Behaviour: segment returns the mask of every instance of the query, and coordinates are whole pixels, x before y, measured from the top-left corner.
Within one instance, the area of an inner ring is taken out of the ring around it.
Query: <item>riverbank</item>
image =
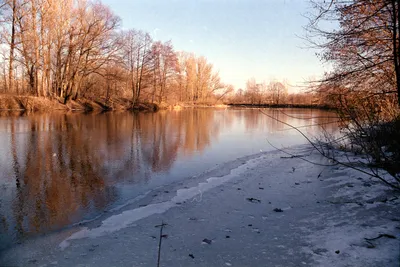
[[[226,104],[218,103],[210,104],[185,102],[172,104],[164,103],[159,104],[151,103],[139,103],[132,107],[132,102],[130,99],[122,98],[113,98],[107,99],[103,98],[93,99],[87,99],[71,100],[64,104],[57,100],[42,97],[28,96],[0,95],[0,114],[4,114],[30,112],[70,111],[85,112],[92,112],[115,111],[128,110],[144,112],[152,112],[165,109],[176,110],[180,110],[186,108],[225,108],[229,107],[252,108],[298,108],[311,109],[330,110],[331,108],[327,106],[314,105],[266,104],[240,104],[230,103]]]
[[[180,110],[186,108],[208,108],[212,107],[219,108],[225,108],[229,106],[222,104],[210,104],[210,105],[191,103],[183,103],[171,104],[163,103],[159,104],[151,103],[137,103],[132,108],[132,101],[125,98],[113,98],[107,99],[103,98],[93,99],[87,99],[71,100],[64,104],[57,100],[42,97],[28,96],[0,95],[0,115],[5,114],[3,115],[18,114],[28,112],[40,112],[63,111],[90,112],[117,111],[122,111],[127,110],[143,112],[154,112],[163,109]]]
[[[219,166],[193,178],[154,190],[119,208],[107,211],[103,216],[94,221],[79,224],[64,231],[39,237],[0,253],[0,266],[11,266],[157,266],[157,260],[160,231],[159,225],[164,222],[160,266],[389,266],[399,266],[399,230],[400,224],[399,195],[377,181],[346,167],[313,165],[297,157],[288,157],[284,153],[276,151],[242,158]],[[308,160],[323,164],[330,164],[307,146],[299,146],[292,149],[292,153],[306,156]]]
[[[55,99],[51,99],[42,97],[26,96],[0,95],[0,112],[6,114],[12,112],[39,112],[62,111],[75,111],[86,112],[97,111],[97,112],[114,110],[115,111],[127,110],[155,112],[159,109],[158,105],[150,103],[139,103],[132,107],[132,101],[124,98],[111,98],[107,100],[103,98],[93,99],[89,99],[71,100],[64,104]]]

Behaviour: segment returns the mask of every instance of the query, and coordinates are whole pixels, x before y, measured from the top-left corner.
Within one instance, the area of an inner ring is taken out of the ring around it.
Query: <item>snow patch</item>
[[[303,228],[303,232],[308,232],[308,246],[304,248],[305,252],[311,254],[318,266],[398,266],[396,260],[399,256],[399,245],[398,222],[390,220],[390,213],[397,210],[396,203],[398,201],[397,197],[391,197],[388,187],[365,175],[346,167],[342,175],[343,170],[336,170],[339,175],[324,180],[334,183],[324,187],[333,190],[329,202],[333,205],[339,205],[335,213],[330,212],[322,213],[311,219],[304,220],[308,226]],[[378,237],[382,234],[397,238]],[[367,210],[370,214],[366,215]]]
[[[64,250],[66,248],[70,245],[71,240],[74,240],[86,238],[95,238],[109,234],[130,226],[137,221],[156,214],[161,214],[172,208],[177,206],[190,199],[199,201],[199,199],[195,197],[211,189],[219,186],[240,175],[259,164],[262,158],[262,156],[250,160],[236,168],[231,170],[229,174],[219,177],[210,177],[204,182],[199,183],[197,186],[185,189],[178,189],[176,196],[169,201],[158,203],[150,204],[146,206],[130,210],[127,210],[119,214],[111,216],[103,221],[99,227],[90,229],[86,227],[82,228],[80,231],[76,232],[59,244],[60,249]]]

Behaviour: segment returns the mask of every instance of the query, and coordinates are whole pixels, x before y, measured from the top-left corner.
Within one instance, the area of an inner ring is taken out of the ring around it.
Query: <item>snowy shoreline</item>
[[[365,175],[341,166],[328,167],[313,165],[298,158],[287,158],[283,152],[276,151],[250,156],[227,163],[216,169],[194,178],[156,190],[119,210],[103,216],[97,220],[56,233],[40,237],[2,252],[0,256],[0,265],[39,266],[156,266],[159,228],[154,227],[162,222],[166,223],[161,253],[161,266],[399,266],[400,212],[398,208],[399,194]],[[326,164],[327,160],[313,151],[306,159]],[[305,154],[311,150],[308,146],[298,146],[290,149],[292,153]]]

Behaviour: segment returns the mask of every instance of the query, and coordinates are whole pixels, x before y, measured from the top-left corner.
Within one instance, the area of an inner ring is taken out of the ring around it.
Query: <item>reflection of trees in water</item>
[[[237,119],[243,122],[245,126],[246,131],[252,131],[256,130],[258,131],[273,132],[284,129],[284,125],[266,116],[259,111],[259,109],[243,109],[237,110],[234,114],[238,117]],[[283,118],[282,114],[280,114],[278,110],[268,109],[264,111],[273,117],[276,118],[285,120],[287,118]]]
[[[8,163],[12,168],[15,186],[11,188],[12,205],[8,207],[0,206],[0,233],[15,236],[16,241],[33,234],[61,228],[80,220],[89,213],[95,213],[103,210],[119,197],[115,184],[119,182],[136,183],[150,179],[151,173],[170,170],[180,151],[186,155],[196,151],[202,151],[211,143],[212,139],[219,131],[219,122],[215,120],[215,112],[210,109],[190,110],[175,112],[160,112],[152,114],[110,113],[96,115],[68,114],[38,114],[20,118],[10,118],[6,127],[9,131],[10,138]],[[7,178],[0,174],[0,180]]]
[[[191,109],[193,110],[188,110],[183,113],[178,113],[180,116],[178,120],[179,124],[179,131],[183,136],[183,140],[182,149],[185,155],[189,155],[196,151],[202,151],[211,144],[211,138],[217,136],[219,132],[219,121],[214,120],[214,110],[206,109]]]
[[[38,233],[62,227],[69,224],[85,212],[103,209],[111,199],[116,197],[112,189],[105,189],[104,181],[101,171],[102,159],[96,154],[91,146],[85,129],[81,129],[82,119],[78,116],[64,116],[39,115],[26,118],[16,130],[16,118],[11,119],[11,139],[12,163],[16,184],[12,204],[12,211],[13,215],[7,225],[14,225],[18,240],[30,233]],[[23,135],[17,132],[21,130],[28,133]]]
[[[276,119],[273,119],[263,114],[257,109],[242,109],[234,113],[238,118],[238,120],[243,120],[247,131],[264,131],[267,133],[278,133],[284,130],[291,130],[291,128],[278,121],[279,120],[296,127],[306,128],[306,130],[312,134],[313,132],[318,133],[321,131],[321,127],[325,129],[327,133],[333,133],[337,128],[337,120],[332,112],[328,112],[319,110],[313,110],[307,109],[303,110],[299,109],[284,109],[283,112],[278,109],[263,109],[263,112]],[[312,124],[314,128],[310,127]]]
[[[219,125],[214,116],[214,110],[206,109],[195,110],[190,109],[176,112],[161,111],[156,113],[143,114],[143,113],[136,114],[124,113],[118,115],[118,123],[119,127],[118,132],[110,135],[111,137],[116,136],[125,144],[123,146],[124,154],[114,158],[107,158],[107,161],[119,160],[119,171],[113,173],[115,178],[121,177],[138,182],[142,179],[146,180],[150,178],[152,172],[157,172],[168,171],[176,160],[180,151],[187,155],[197,151],[203,151],[211,142],[212,136],[218,135]],[[121,150],[121,145],[117,142],[110,142],[107,146],[107,151],[114,151],[114,146],[118,146],[117,150]]]
[[[141,122],[141,135],[142,143],[141,147],[143,159],[148,167],[154,172],[165,171],[169,170],[176,158],[180,143],[180,135],[176,128],[175,119],[171,113],[163,112],[157,112],[159,113],[148,114],[145,116],[140,116]]]
[[[150,166],[152,171],[156,172],[169,170],[176,159],[179,151],[182,151],[185,155],[189,155],[196,151],[201,152],[211,144],[211,138],[218,134],[219,128],[218,123],[214,117],[214,110],[206,109],[189,109],[176,112],[161,112],[145,115],[140,113],[141,124],[141,147],[144,160],[148,166]]]

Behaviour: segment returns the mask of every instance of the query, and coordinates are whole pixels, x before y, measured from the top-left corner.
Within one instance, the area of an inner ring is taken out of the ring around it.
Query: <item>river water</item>
[[[100,114],[58,113],[0,117],[0,251],[16,243],[22,243],[30,238],[62,229],[76,223],[94,218],[105,211],[113,209],[155,188],[183,180],[198,175],[223,163],[245,156],[280,148],[307,143],[306,139],[295,130],[271,117],[297,127],[309,137],[321,137],[324,131],[333,132],[337,128],[333,114],[325,111],[302,109],[267,109],[263,110],[268,116],[256,109],[237,109],[233,108],[219,109],[205,108],[135,114],[128,112],[112,112]]]

